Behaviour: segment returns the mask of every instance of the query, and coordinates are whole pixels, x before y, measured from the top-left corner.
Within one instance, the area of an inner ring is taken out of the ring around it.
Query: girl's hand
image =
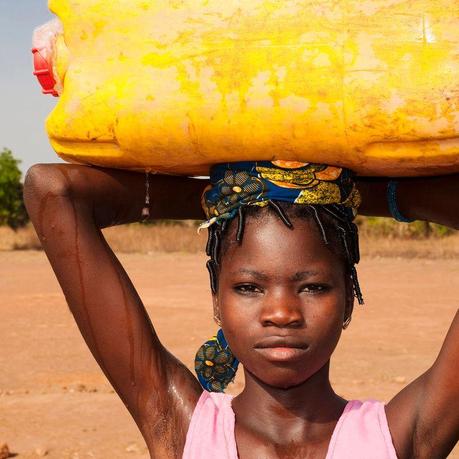
[[[181,457],[188,427],[195,406],[202,391],[195,377],[164,348],[156,334],[143,305],[130,279],[104,239],[99,228],[139,220],[145,200],[145,175],[132,172],[105,170],[90,167],[70,165],[39,165],[32,168],[26,176],[24,192],[27,209],[81,332],[93,355],[134,418],[144,436],[152,457]],[[153,218],[203,218],[199,203],[205,182],[186,178],[157,176],[151,176],[151,214]]]
[[[423,220],[448,226],[459,230],[459,175],[455,174],[450,176],[394,179],[399,182],[397,189],[397,205],[402,215],[410,219]],[[387,189],[388,179],[372,178],[357,178],[357,186],[362,196],[362,202],[359,212],[363,215],[374,216],[391,217],[387,202]]]

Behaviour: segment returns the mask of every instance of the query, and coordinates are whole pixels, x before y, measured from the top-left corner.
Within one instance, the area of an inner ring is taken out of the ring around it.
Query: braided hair
[[[291,217],[306,220],[313,220],[316,224],[324,244],[343,259],[346,270],[352,282],[354,295],[360,304],[364,303],[355,267],[360,258],[357,227],[350,219],[343,207],[339,205],[309,205],[295,204],[278,201],[268,201],[268,206],[262,208],[248,205],[239,207],[237,217],[236,241],[241,243],[243,237],[247,218],[259,218],[264,211],[275,215],[289,228],[293,228]],[[225,251],[229,233],[228,229],[231,223],[224,219],[221,223],[212,225],[208,229],[208,239],[205,253],[210,257],[206,265],[209,272],[212,293],[216,295],[218,288],[218,276],[222,257]]]

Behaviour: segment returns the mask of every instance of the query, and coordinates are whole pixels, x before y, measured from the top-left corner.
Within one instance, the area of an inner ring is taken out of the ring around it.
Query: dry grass
[[[432,237],[424,239],[409,239],[403,238],[370,236],[362,235],[360,238],[360,248],[362,257],[370,258],[383,257],[416,258],[445,259],[459,258],[459,234],[456,233],[451,235],[443,237]]]
[[[207,239],[207,231],[202,231],[198,236],[196,226],[191,223],[188,224],[176,225],[164,224],[159,224],[150,226],[137,224],[111,228],[104,230],[104,234],[110,246],[117,252],[140,252],[144,253],[155,252],[180,252],[195,253],[204,250]]]
[[[14,231],[7,227],[0,227],[0,251],[15,250],[40,250],[41,246],[40,242],[32,226],[28,225],[27,227]]]
[[[114,251],[127,253],[134,252],[146,253],[153,252],[181,252],[194,253],[204,250],[207,238],[207,232],[203,231],[198,236],[196,225],[186,222],[182,224],[159,224],[150,226],[138,224],[120,226],[103,230],[105,237]],[[27,227],[14,231],[7,227],[0,227],[0,251],[15,250],[41,250],[41,245],[32,226],[28,225]]]
[[[179,252],[196,253],[204,250],[207,232],[203,231],[199,236],[196,230],[196,226],[191,223],[187,223],[180,225],[159,224],[150,226],[136,224],[106,229],[104,233],[111,247],[118,252],[139,252],[143,253],[156,252]],[[361,252],[363,257],[388,257],[445,259],[459,257],[459,233],[456,232],[449,236],[411,239],[404,237],[375,236],[366,231],[361,231]],[[0,250],[35,250],[40,249],[40,244],[32,227],[28,226],[15,232],[6,227],[0,227]]]

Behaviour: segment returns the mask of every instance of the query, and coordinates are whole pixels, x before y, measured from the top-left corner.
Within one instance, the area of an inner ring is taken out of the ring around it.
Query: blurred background
[[[0,57],[2,64],[2,70],[0,74],[0,92],[1,96],[0,121],[0,149],[5,147],[11,149],[14,153],[15,157],[21,160],[20,168],[23,173],[33,164],[37,162],[56,162],[57,158],[50,148],[44,128],[44,120],[55,104],[56,100],[52,97],[42,95],[38,83],[32,73],[32,61],[31,44],[33,29],[54,17],[48,10],[46,0],[0,0]]]
[[[146,448],[132,420],[90,355],[67,308],[62,294],[27,217],[22,201],[22,183],[25,172],[34,163],[60,161],[49,146],[43,123],[57,101],[52,96],[44,96],[32,72],[31,38],[34,28],[52,18],[45,0],[0,0],[0,55],[2,66],[0,76],[0,457],[35,458],[148,458]],[[345,334],[332,367],[332,379],[339,393],[346,397],[388,399],[432,364],[456,309],[459,280],[459,235],[445,227],[418,222],[407,225],[380,218],[359,218],[363,259],[358,269],[367,305],[356,310],[353,324]],[[105,230],[105,235],[130,274],[143,299],[163,342],[191,368],[195,349],[215,331],[203,250],[206,235],[196,236],[196,223],[162,221],[147,225],[139,224]],[[236,394],[242,387],[243,381],[238,379],[231,390]],[[459,458],[458,449],[450,457]]]

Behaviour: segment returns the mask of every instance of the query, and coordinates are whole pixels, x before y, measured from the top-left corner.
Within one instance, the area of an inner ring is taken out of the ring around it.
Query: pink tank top
[[[348,402],[335,428],[330,442],[326,459],[389,459],[398,459],[393,445],[387,422],[384,406],[381,402],[373,401],[367,401],[363,402],[354,400]],[[212,456],[221,459],[238,459],[235,437],[235,416],[231,406],[232,396],[219,393],[211,393],[204,391],[199,400],[194,411],[187,435],[183,459],[207,459]]]

